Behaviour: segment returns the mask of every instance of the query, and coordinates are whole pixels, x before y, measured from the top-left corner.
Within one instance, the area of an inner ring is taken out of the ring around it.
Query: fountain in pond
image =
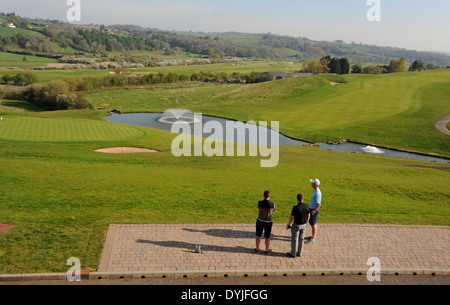
[[[184,124],[189,123],[187,124],[201,123],[199,122],[201,121],[194,117],[194,115],[191,111],[182,109],[169,109],[164,112],[162,116],[158,119],[159,122],[167,124]]]
[[[371,154],[384,154],[384,151],[376,147],[372,146],[367,146],[359,149],[364,153]]]

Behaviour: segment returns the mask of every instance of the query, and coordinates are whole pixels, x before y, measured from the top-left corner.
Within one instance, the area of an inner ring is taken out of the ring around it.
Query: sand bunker
[[[115,147],[113,148],[107,148],[103,149],[95,150],[97,152],[113,154],[122,154],[141,153],[154,153],[159,152],[158,150],[141,148],[129,147]]]
[[[330,84],[333,86],[337,86],[341,84],[339,83],[331,82]]]

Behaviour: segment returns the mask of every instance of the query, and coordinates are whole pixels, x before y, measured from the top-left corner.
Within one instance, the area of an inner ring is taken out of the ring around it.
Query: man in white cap
[[[312,232],[312,236],[308,238],[307,239],[306,244],[311,244],[315,243],[317,231],[317,223],[321,205],[322,201],[322,194],[320,189],[319,188],[320,184],[320,180],[316,179],[312,179],[314,180],[310,180],[312,188],[314,189],[311,199],[310,203],[311,215],[309,222],[311,226]]]

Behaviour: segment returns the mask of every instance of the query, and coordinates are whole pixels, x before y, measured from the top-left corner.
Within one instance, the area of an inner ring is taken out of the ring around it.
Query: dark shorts
[[[318,218],[320,212],[320,208],[319,211],[318,209],[314,215],[311,214],[310,220],[309,223],[312,227],[313,226],[317,224]]]
[[[263,230],[264,232],[264,236],[266,239],[270,239],[271,237],[271,235],[273,223],[264,222],[259,220],[257,220],[256,227],[256,236],[260,238],[262,237]]]

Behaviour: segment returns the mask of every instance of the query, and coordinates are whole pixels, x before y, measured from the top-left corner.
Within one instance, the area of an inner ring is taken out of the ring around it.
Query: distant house
[[[308,73],[296,73],[276,72],[264,72],[259,75],[259,78],[267,81],[272,80],[277,80],[289,78],[294,77],[307,76],[311,76],[314,74]]]
[[[12,23],[8,23],[7,22],[6,27],[12,28],[16,28],[16,26]]]

